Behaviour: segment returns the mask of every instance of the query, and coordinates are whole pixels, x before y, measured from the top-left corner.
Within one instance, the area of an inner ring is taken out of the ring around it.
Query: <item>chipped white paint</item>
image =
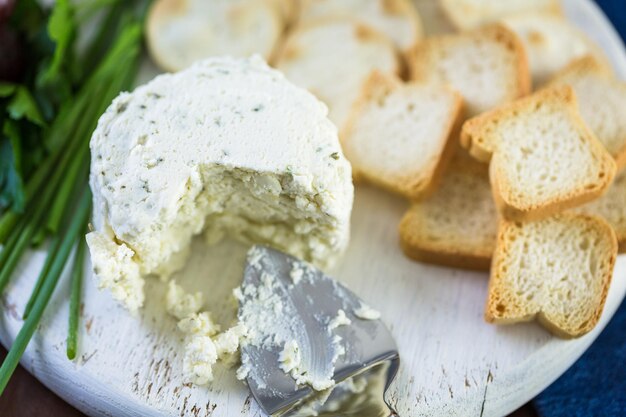
[[[555,379],[576,360],[595,338],[613,314],[626,292],[626,257],[619,258],[614,279],[600,324],[592,333],[578,340],[564,341],[554,338],[534,323],[500,328],[485,324],[482,317],[487,281],[485,274],[433,267],[408,261],[398,249],[396,227],[405,207],[403,202],[373,189],[360,187],[357,192],[353,220],[352,243],[343,262],[333,273],[382,314],[397,339],[402,359],[401,369],[390,395],[401,416],[501,416],[522,405]],[[68,281],[66,275],[55,294],[40,328],[21,361],[35,376],[77,408],[92,416],[261,416],[260,412],[232,371],[218,365],[215,370],[215,382],[209,389],[182,384],[181,334],[176,331],[176,321],[165,314],[163,306],[166,285],[153,279],[147,287],[146,309],[136,318],[131,317],[105,294],[97,292],[89,273],[86,278],[80,342],[80,358],[70,363],[65,357]],[[190,264],[176,278],[186,289],[205,293],[207,309],[220,312],[216,318],[225,328],[235,316],[229,293],[241,278],[246,248],[230,241],[209,249],[196,242]],[[20,266],[15,278],[3,296],[0,337],[6,347],[13,340],[22,323],[19,318],[43,260],[43,252],[37,251]],[[622,76],[626,78],[626,57],[617,36],[590,0],[569,0],[564,3],[569,16],[604,47]],[[144,77],[151,77],[154,70],[145,69]],[[419,6],[427,0],[417,0]]]

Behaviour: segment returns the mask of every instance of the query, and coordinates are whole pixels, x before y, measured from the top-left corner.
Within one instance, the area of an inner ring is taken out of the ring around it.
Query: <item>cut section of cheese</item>
[[[259,57],[250,59],[216,58],[203,61],[179,73],[162,75],[131,93],[123,93],[114,101],[101,118],[91,140],[92,160],[90,183],[94,196],[94,231],[87,236],[100,285],[111,289],[116,298],[132,309],[140,307],[143,301],[141,291],[142,277],[149,274],[167,276],[184,265],[192,237],[204,231],[213,239],[228,234],[242,241],[267,244],[324,267],[333,263],[346,247],[349,235],[349,220],[353,197],[350,165],[342,154],[336,128],[327,117],[327,108],[310,93],[289,83],[279,72],[269,68]]]

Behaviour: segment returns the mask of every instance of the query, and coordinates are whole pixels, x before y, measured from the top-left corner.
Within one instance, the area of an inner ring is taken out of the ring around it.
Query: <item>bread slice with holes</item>
[[[599,216],[603,218],[611,225],[615,232],[618,240],[620,253],[626,253],[626,171],[622,171],[616,177],[608,191],[600,198],[575,209],[576,212]]]
[[[486,166],[477,162],[455,156],[450,167],[446,172],[439,188],[427,199],[414,203],[404,216],[399,227],[401,247],[406,255],[421,262],[474,270],[489,270],[496,241],[498,218],[497,212],[491,193]]]
[[[617,253],[617,240],[611,228],[602,218],[571,213],[563,213],[542,220],[527,222],[501,221],[489,284],[485,315],[487,321],[499,324],[508,324],[536,319],[555,335],[565,338],[579,337],[587,333],[595,327],[601,315],[610,284]]]
[[[626,108],[626,83],[615,79],[610,70],[602,63],[592,56],[586,56],[575,61],[562,71],[548,84],[549,86],[570,85],[575,91],[578,101],[579,110],[587,125],[614,158],[619,168],[626,166],[626,118],[624,112]]]
[[[423,197],[434,189],[448,160],[452,156],[455,140],[459,130],[462,110],[462,100],[459,94],[448,88],[434,85],[404,84],[397,78],[374,72],[365,83],[361,96],[354,106],[346,127],[340,135],[343,150],[352,165],[354,178],[364,180],[411,199]]]
[[[371,27],[349,18],[322,19],[300,25],[288,38],[276,61],[276,67],[284,73],[289,80],[300,86],[308,89],[329,106],[329,117],[341,130],[348,117],[352,105],[359,96],[363,84],[374,69],[387,74],[398,74],[400,70],[399,60],[392,42],[385,36]]]
[[[562,16],[548,13],[527,13],[504,18],[502,22],[519,36],[522,41],[527,52],[534,87],[538,87],[544,84],[559,71],[576,59],[588,54],[592,54],[602,62],[607,62],[602,50],[582,32]]]
[[[521,43],[517,36],[502,25],[495,24],[474,31],[428,38],[417,46],[409,56],[409,64],[412,81],[447,84],[461,93],[466,103],[467,116],[471,117],[530,93],[530,77],[525,52]]]
[[[302,22],[323,18],[346,17],[352,17],[385,34],[391,39],[399,50],[405,51],[414,46],[423,36],[422,23],[418,12],[411,0],[302,0],[301,17]]]
[[[439,2],[443,10],[455,27],[461,30],[466,30],[478,27],[482,25],[496,21],[503,17],[528,12],[538,12],[559,13],[561,10],[559,0],[440,0]]]
[[[283,31],[285,24],[276,0],[157,0],[150,10],[147,20],[146,32],[148,48],[152,57],[161,68],[170,71],[177,71],[188,67],[195,61],[213,56],[222,55],[245,57],[258,53],[268,61]]]
[[[474,156],[484,161],[490,160],[490,180],[496,204],[504,217],[515,220],[536,219],[570,208],[578,206],[597,198],[607,190],[616,172],[616,163],[585,124],[578,113],[575,94],[569,85],[546,89],[469,120],[463,125],[461,143]]]

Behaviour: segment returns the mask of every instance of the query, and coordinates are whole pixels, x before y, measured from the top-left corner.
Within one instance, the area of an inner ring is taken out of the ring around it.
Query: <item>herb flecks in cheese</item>
[[[90,181],[94,196],[94,230],[88,240],[100,286],[111,290],[117,299],[133,310],[143,304],[142,281],[147,274],[166,276],[184,266],[193,236],[204,232],[208,240],[215,241],[227,234],[243,241],[268,244],[322,266],[333,262],[347,246],[353,193],[350,165],[341,152],[336,129],[327,117],[327,108],[311,94],[287,81],[280,72],[271,69],[260,59],[211,58],[178,73],[162,75],[132,92],[118,96],[101,118],[91,140],[92,159]]]

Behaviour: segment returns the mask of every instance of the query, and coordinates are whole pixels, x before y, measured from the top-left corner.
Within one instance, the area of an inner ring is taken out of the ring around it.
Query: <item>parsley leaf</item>
[[[51,64],[48,70],[49,76],[58,76],[63,63],[72,53],[72,46],[76,31],[76,24],[73,18],[73,11],[67,0],[57,0],[48,24],[48,32],[51,39],[56,45]]]
[[[4,98],[9,97],[14,93],[17,86],[13,84],[10,83],[0,82],[0,97]]]
[[[24,118],[37,125],[42,126],[46,125],[44,121],[38,106],[32,95],[30,93],[24,86],[15,86],[14,93],[6,108],[8,115],[15,120],[19,120]]]
[[[47,103],[63,103],[71,97],[73,80],[78,78],[78,68],[74,59],[73,47],[77,29],[73,9],[68,0],[57,0],[47,25],[47,33],[50,40],[54,45],[54,51],[51,56],[45,59],[39,69],[36,79],[36,86],[44,94],[39,94],[40,101]]]

